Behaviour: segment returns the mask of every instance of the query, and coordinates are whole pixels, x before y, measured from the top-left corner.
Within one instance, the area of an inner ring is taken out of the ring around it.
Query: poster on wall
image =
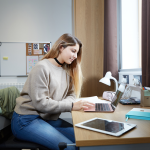
[[[38,56],[27,56],[27,74],[29,74],[29,73],[38,61]]]

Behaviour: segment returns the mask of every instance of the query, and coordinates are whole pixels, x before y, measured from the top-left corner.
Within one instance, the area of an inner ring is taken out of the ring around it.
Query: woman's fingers
[[[82,100],[81,103],[82,103],[82,107],[81,108],[83,109],[87,109],[94,106],[95,104],[88,101]]]
[[[94,106],[95,104],[88,103],[84,103],[83,107],[84,106]]]
[[[85,100],[81,100],[79,101],[74,103],[72,110],[78,110],[83,109],[87,109],[91,107],[95,106],[95,104],[91,102]]]
[[[90,103],[87,101],[83,103],[82,108],[83,109],[87,109],[94,106],[95,104],[94,103]]]
[[[90,107],[84,106],[80,107],[83,109],[88,109]]]

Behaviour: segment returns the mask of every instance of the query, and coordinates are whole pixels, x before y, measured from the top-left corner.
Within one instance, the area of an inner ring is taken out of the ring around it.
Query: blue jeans
[[[55,121],[51,120],[47,121],[48,120],[44,120],[38,115],[20,115],[15,112],[14,111],[11,122],[11,127],[13,135],[18,139],[32,142],[40,144],[52,150],[59,150],[58,144],[61,142],[66,142],[64,143],[70,144],[75,143],[74,130],[71,124],[68,123],[61,119],[59,119]],[[64,150],[73,150],[78,149],[77,147],[73,146],[69,146]]]

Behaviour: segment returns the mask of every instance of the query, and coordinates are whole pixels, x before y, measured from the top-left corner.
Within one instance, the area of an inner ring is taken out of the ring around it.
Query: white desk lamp
[[[116,91],[114,92],[116,92],[118,88],[118,84],[117,80],[113,77],[112,76],[111,72],[109,71],[105,74],[105,77],[104,77],[98,81],[102,83],[103,83],[109,86],[111,86],[111,84],[110,79],[114,80],[116,85]]]

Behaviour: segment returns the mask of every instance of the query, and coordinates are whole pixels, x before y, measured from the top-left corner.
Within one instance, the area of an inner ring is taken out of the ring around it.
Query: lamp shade
[[[105,78],[100,79],[99,82],[103,83],[109,86],[111,85],[110,79],[103,77]]]
[[[118,87],[118,85],[117,81],[114,77],[113,78],[111,73],[112,72],[108,71],[105,76],[106,77],[104,77],[98,81],[109,86],[111,86],[110,78],[111,79],[113,79],[115,81],[116,89],[115,91],[117,91]]]

